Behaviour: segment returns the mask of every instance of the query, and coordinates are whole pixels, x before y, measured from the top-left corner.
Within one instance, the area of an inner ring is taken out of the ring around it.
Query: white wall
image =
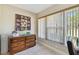
[[[8,49],[8,39],[7,39],[9,34],[15,29],[15,14],[19,14],[27,16],[30,16],[31,18],[31,31],[29,31],[33,34],[36,34],[36,27],[35,29],[36,25],[36,15],[35,14],[25,10],[14,7],[7,5],[0,5],[0,17],[1,15],[0,20],[0,33],[2,37],[0,38],[2,38],[1,43],[1,53],[4,54],[2,53],[7,53]]]

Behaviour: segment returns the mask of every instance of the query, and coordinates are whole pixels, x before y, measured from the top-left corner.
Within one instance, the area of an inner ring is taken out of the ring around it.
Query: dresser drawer
[[[27,41],[29,39],[35,39],[36,38],[35,35],[30,36],[26,37]]]
[[[25,49],[25,47],[26,46],[22,45],[11,49],[11,51],[15,53],[16,52],[18,52]]]
[[[11,42],[15,42],[24,41],[26,39],[23,37],[16,37],[18,38],[13,38],[9,41]]]
[[[16,42],[11,44],[11,47],[17,47],[22,45],[26,45],[25,44],[24,40],[23,42]]]
[[[35,41],[34,37],[33,39],[30,39],[26,40],[26,43],[30,42]]]
[[[29,42],[31,43],[26,43],[26,48],[28,48],[33,46],[37,43],[35,42]]]

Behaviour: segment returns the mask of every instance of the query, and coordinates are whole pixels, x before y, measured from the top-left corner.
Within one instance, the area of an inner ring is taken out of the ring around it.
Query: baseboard
[[[1,53],[1,55],[9,55],[9,52],[4,52],[6,53]]]

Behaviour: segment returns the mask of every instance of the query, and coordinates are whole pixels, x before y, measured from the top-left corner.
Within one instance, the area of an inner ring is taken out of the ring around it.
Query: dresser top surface
[[[26,37],[30,36],[34,36],[36,34],[30,34],[28,35],[23,35],[17,36],[13,36],[11,35],[7,37],[10,38],[14,38],[19,37],[23,37],[28,36]]]

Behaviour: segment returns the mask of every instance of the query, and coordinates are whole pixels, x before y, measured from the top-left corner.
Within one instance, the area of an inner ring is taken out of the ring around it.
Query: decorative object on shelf
[[[20,35],[16,32],[18,31],[13,31],[12,34],[13,37],[16,37]]]
[[[25,35],[23,36],[28,35],[32,34],[28,31],[17,31],[21,37],[22,36]]]
[[[15,30],[18,31],[31,30],[31,19],[30,21],[31,17],[26,16],[17,14],[15,16],[15,22],[16,20],[15,26]]]

